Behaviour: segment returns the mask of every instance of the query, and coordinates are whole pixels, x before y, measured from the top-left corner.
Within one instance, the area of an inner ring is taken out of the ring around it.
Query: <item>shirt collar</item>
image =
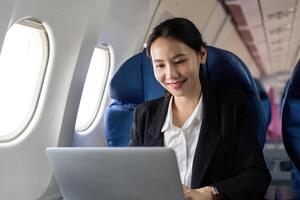
[[[167,115],[166,116],[165,121],[162,127],[161,132],[164,132],[172,127],[172,120],[173,122],[172,115],[172,108],[173,96],[171,96],[168,107]]]
[[[202,95],[201,95],[197,105],[194,110],[192,114],[183,125],[181,128],[184,129],[190,126],[190,125],[194,120],[195,119],[199,122],[201,122],[202,118]],[[164,131],[170,130],[170,129],[175,127],[173,124],[172,111],[173,95],[170,99],[168,107],[167,115],[166,116],[165,121],[162,127],[161,132],[166,132]]]

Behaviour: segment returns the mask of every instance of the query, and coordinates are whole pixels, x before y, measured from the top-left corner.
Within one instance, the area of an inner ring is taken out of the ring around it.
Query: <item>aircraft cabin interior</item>
[[[68,200],[68,193],[61,188],[65,179],[59,177],[76,171],[81,178],[66,184],[70,188],[84,196],[75,199],[91,199],[85,187],[98,187],[98,180],[104,180],[92,170],[115,169],[112,176],[105,176],[108,182],[116,181],[116,193],[128,189],[128,184],[119,182],[120,174],[129,172],[131,167],[125,167],[119,171],[113,167],[119,167],[130,159],[137,163],[141,155],[133,154],[137,157],[115,155],[118,163],[112,166],[113,157],[107,157],[97,164],[77,157],[58,157],[58,163],[52,164],[51,149],[87,149],[105,154],[107,149],[126,149],[130,141],[135,108],[144,102],[163,97],[167,93],[156,79],[151,58],[147,54],[147,41],[154,28],[163,21],[177,17],[185,18],[193,22],[202,35],[206,44],[207,62],[201,65],[201,72],[209,79],[211,86],[240,90],[253,96],[252,103],[257,122],[257,127],[252,127],[257,134],[257,140],[268,170],[272,178],[264,196],[268,200],[300,200],[300,0],[83,0],[0,0],[0,192],[0,200]],[[151,162],[153,167],[163,166],[168,173],[175,172],[174,177],[160,176],[164,184],[179,187],[176,181],[179,177],[174,152],[162,150],[160,155],[163,160],[141,158],[140,163],[144,163],[149,171],[154,170],[144,162]],[[64,173],[55,174],[56,167],[68,159],[70,166]],[[150,172],[140,176],[140,180],[153,180]],[[131,192],[132,200],[152,198],[145,194],[145,198],[136,197],[130,190],[125,192]],[[82,157],[93,159],[95,155],[87,152],[88,155]],[[118,198],[104,198],[100,196],[94,199],[113,200]],[[88,175],[95,178],[91,182],[85,180]]]

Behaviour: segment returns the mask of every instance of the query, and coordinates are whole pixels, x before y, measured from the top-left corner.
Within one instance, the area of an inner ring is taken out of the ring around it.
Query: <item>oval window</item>
[[[27,19],[18,22],[11,27],[6,34],[1,51],[0,58],[0,92],[1,96],[0,101],[0,142],[4,142],[12,139],[19,135],[29,124],[36,109],[43,81],[48,60],[48,55],[49,43],[46,31],[43,24]]]
[[[85,130],[91,126],[97,115],[101,102],[107,80],[109,72],[110,66],[110,48],[105,46],[101,47],[95,47],[93,54],[86,79],[83,90],[75,127],[76,131],[81,132]]]

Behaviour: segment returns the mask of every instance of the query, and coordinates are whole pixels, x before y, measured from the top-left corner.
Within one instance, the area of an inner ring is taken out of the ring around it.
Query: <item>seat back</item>
[[[223,87],[237,89],[244,91],[252,95],[251,98],[251,103],[259,124],[258,126],[259,128],[257,137],[262,149],[264,145],[266,137],[267,125],[263,112],[262,108],[262,104],[259,98],[258,89],[257,91],[256,85],[252,76],[248,69],[241,59],[234,54],[228,51],[209,46],[207,50],[208,52],[208,56],[206,64],[202,66],[204,71],[203,73],[207,80],[210,85],[217,87]]]
[[[119,67],[118,71],[114,75],[110,83],[110,95],[113,101],[109,106],[105,113],[104,120],[104,129],[108,146],[127,146],[129,142],[131,125],[132,123],[133,113],[135,106],[145,101],[151,100],[160,97],[164,94],[164,89],[155,79],[151,62],[147,57],[145,49],[144,51],[130,58]]]
[[[293,173],[299,176],[300,168],[300,58],[294,69],[292,76],[289,81],[283,102],[282,117],[282,135],[285,148],[289,156],[297,170]],[[298,185],[300,185],[299,183],[298,181]]]
[[[110,94],[113,102],[106,111],[105,116],[105,132],[109,146],[126,146],[129,142],[133,111],[135,106],[145,101],[161,97],[164,93],[164,89],[155,79],[151,62],[147,57],[145,50],[142,52],[132,57],[123,64],[121,66],[112,79],[110,85]],[[208,45],[207,50],[208,55],[206,64],[202,65],[201,74],[205,77],[205,81],[209,84],[216,87],[225,87],[243,90],[253,95],[253,108],[255,111],[260,123],[260,128],[258,136],[261,146],[263,146],[265,141],[265,133],[266,127],[263,121],[264,117],[261,109],[261,105],[253,78],[244,63],[236,56],[230,52],[209,46]]]

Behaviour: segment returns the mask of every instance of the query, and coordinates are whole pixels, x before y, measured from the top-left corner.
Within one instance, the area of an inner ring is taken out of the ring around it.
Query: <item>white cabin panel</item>
[[[0,199],[22,200],[45,199],[57,198],[58,192],[54,182],[52,182],[52,175],[45,152],[45,149],[50,146],[67,146],[71,144],[77,110],[80,98],[79,93],[81,93],[85,75],[94,48],[100,33],[102,23],[105,17],[109,2],[108,0],[90,0],[86,1],[74,0],[58,1],[36,0],[16,0],[12,6],[11,12],[0,12],[0,19],[9,18],[8,28],[21,19],[32,18],[41,22],[45,27],[48,33],[50,44],[50,50],[49,61],[44,82],[37,107],[30,124],[20,136],[12,141],[7,143],[0,143],[0,157],[1,161],[0,170]],[[1,25],[5,26],[5,22],[1,21]],[[0,32],[3,39],[3,32]]]

